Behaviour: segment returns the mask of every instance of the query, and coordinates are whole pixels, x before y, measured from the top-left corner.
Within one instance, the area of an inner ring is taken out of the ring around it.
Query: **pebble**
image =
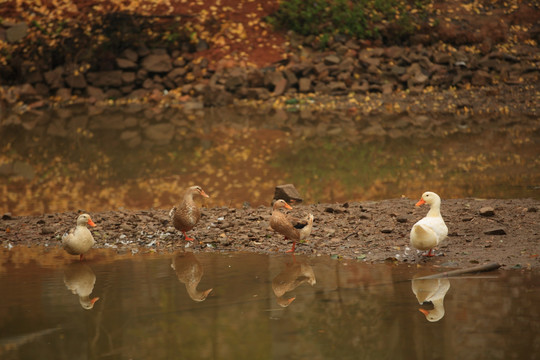
[[[506,235],[506,231],[502,228],[500,227],[496,227],[498,228],[492,228],[484,231],[484,234],[489,235]]]
[[[482,207],[479,211],[480,215],[488,217],[496,215],[495,214],[494,209],[491,207]]]

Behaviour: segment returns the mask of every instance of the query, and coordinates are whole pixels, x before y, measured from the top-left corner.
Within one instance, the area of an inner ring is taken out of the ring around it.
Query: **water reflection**
[[[421,308],[419,309],[425,316],[429,322],[436,322],[442,319],[445,315],[444,298],[450,287],[450,282],[447,278],[435,279],[420,279],[420,277],[425,275],[415,275],[412,281],[411,287],[420,305],[424,305],[427,303],[431,303],[433,307],[432,309]]]
[[[285,266],[281,272],[272,279],[272,289],[277,299],[277,303],[282,307],[288,307],[297,297],[286,297],[285,295],[295,289],[302,284],[307,283],[313,287],[316,283],[315,274],[311,265],[310,265],[305,261],[297,261],[295,255],[292,255],[293,261],[289,263],[285,263]]]
[[[58,265],[61,259],[70,260],[61,249],[47,249],[40,252],[24,247],[0,248],[0,359],[112,358],[125,359],[382,359],[528,359],[540,350],[540,333],[538,329],[540,292],[538,271],[500,271],[491,279],[464,278],[452,282],[451,300],[445,303],[446,313],[442,321],[430,323],[415,310],[419,301],[411,293],[411,280],[418,270],[415,266],[385,264],[370,265],[352,260],[334,260],[327,257],[292,257],[251,254],[197,252],[160,255],[153,254],[123,255],[119,257],[93,256],[90,265],[97,278],[93,292],[101,296],[93,311],[82,311],[72,295],[68,294],[62,281],[65,268]],[[200,288],[208,276],[214,283],[211,300],[196,303],[186,295],[186,289],[172,273],[171,262],[176,269],[187,268],[186,273],[197,273]],[[295,285],[296,300],[285,309],[277,306],[272,284],[278,278],[283,279],[285,298],[291,298],[291,290]],[[314,278],[317,286],[306,286]]]
[[[427,188],[436,188],[447,198],[480,197],[513,198],[529,197],[540,198],[539,121],[530,118],[456,119],[450,116],[433,119],[405,114],[382,117],[352,117],[345,112],[314,114],[307,117],[297,113],[277,112],[258,113],[258,109],[245,110],[232,108],[185,113],[172,109],[162,110],[135,106],[120,108],[63,108],[41,113],[14,114],[8,122],[0,120],[0,211],[23,215],[82,209],[97,211],[116,209],[170,208],[188,184],[199,183],[213,198],[207,205],[241,207],[246,200],[253,206],[268,205],[276,185],[293,182],[307,202],[340,202],[352,200],[374,200],[406,196],[412,198]],[[380,130],[374,134],[371,130],[374,126]]]
[[[95,303],[99,300],[99,297],[89,298],[92,292],[96,281],[96,277],[95,274],[90,266],[84,263],[79,262],[77,263],[71,263],[64,268],[64,283],[67,289],[78,296],[80,304],[83,309],[89,310],[93,308]]]
[[[212,288],[202,291],[197,289],[198,285],[200,282],[204,273],[204,270],[201,264],[193,253],[185,250],[179,250],[174,256],[172,260],[171,267],[175,272],[179,281],[184,284],[189,297],[196,302],[200,302],[204,301],[213,289]]]

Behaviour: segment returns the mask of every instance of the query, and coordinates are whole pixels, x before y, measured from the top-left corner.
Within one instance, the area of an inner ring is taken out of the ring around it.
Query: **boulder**
[[[111,71],[89,72],[87,75],[87,81],[94,86],[99,87],[120,87],[122,84],[122,70],[113,70]]]
[[[117,67],[123,70],[132,70],[137,68],[137,63],[131,60],[122,58],[116,58],[116,61]]]
[[[310,78],[304,77],[305,78],[301,78],[298,83],[299,91],[303,93],[306,93],[311,91],[311,83],[312,83]]]
[[[161,123],[159,124],[149,125],[144,131],[145,136],[150,140],[160,145],[165,145],[169,143],[173,139],[174,135],[174,125],[167,123]]]
[[[12,26],[6,30],[6,39],[8,43],[14,43],[23,39],[27,35],[28,31],[28,26],[26,23],[22,22]]]
[[[294,202],[299,203],[303,201],[299,193],[293,184],[285,184],[276,186],[274,195],[273,200],[274,201],[281,199],[285,200],[289,204]]]
[[[77,73],[79,74],[70,74],[66,77],[65,81],[69,87],[76,89],[83,89],[87,87],[87,83],[85,78],[83,74]]]
[[[148,54],[142,61],[142,68],[149,72],[160,73],[165,73],[169,72],[173,69],[171,57],[167,54]]]
[[[64,69],[63,67],[58,67],[53,70],[45,72],[44,75],[45,80],[48,86],[52,89],[57,89],[63,87],[64,85],[63,75]]]
[[[122,52],[121,57],[125,59],[129,60],[133,62],[137,62],[138,60],[138,53],[131,49],[127,49]]]

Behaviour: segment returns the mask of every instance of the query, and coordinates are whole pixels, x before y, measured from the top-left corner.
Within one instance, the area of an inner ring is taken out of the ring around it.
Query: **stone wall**
[[[157,94],[174,93],[179,98],[188,96],[205,106],[218,106],[231,103],[235,98],[265,100],[286,94],[293,96],[298,93],[341,94],[379,92],[387,94],[399,90],[406,90],[412,94],[421,92],[427,87],[445,89],[450,87],[485,86],[502,84],[519,85],[538,82],[540,62],[537,46],[524,44],[512,53],[497,51],[481,54],[466,47],[454,48],[440,44],[433,46],[418,45],[411,47],[366,47],[355,41],[343,38],[332,42],[331,46],[324,51],[316,51],[306,38],[292,41],[288,59],[267,68],[242,67],[224,62],[210,62],[207,58],[185,51],[143,47],[126,50],[117,55],[110,70],[97,71],[99,64],[79,63],[68,64],[44,71],[36,70],[43,68],[43,64],[21,63],[18,78],[10,83],[5,79],[0,79],[2,86],[0,94],[9,105],[18,101],[33,102],[54,96],[61,100],[69,100],[73,95],[93,101],[124,98],[143,98]],[[3,32],[3,37],[11,41],[18,41],[25,37],[25,24],[13,24]]]

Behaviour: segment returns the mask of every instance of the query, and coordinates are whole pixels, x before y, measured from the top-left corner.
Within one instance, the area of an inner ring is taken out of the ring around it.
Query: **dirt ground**
[[[336,204],[296,204],[290,213],[296,216],[304,216],[311,212],[315,218],[313,231],[307,242],[297,246],[296,254],[354,259],[371,263],[388,261],[454,267],[465,267],[497,261],[505,269],[540,269],[540,201],[529,199],[498,200],[462,199],[443,200],[441,211],[449,229],[449,236],[445,242],[435,253],[439,256],[428,258],[423,256],[409,246],[409,232],[413,224],[427,213],[427,206],[415,207],[416,199],[403,198],[383,201]],[[121,253],[172,252],[183,246],[192,247],[195,252],[237,251],[273,254],[286,252],[293,245],[269,229],[270,207],[261,206],[257,208],[204,208],[201,220],[194,230],[187,234],[197,239],[192,243],[185,242],[180,233],[174,230],[168,216],[168,209],[154,209],[142,211],[112,211],[90,214],[97,226],[91,229],[96,240],[95,248],[112,248]],[[59,247],[61,235],[74,225],[77,213],[57,213],[40,216],[15,217],[5,214],[0,222],[0,240],[4,248],[16,245]]]

